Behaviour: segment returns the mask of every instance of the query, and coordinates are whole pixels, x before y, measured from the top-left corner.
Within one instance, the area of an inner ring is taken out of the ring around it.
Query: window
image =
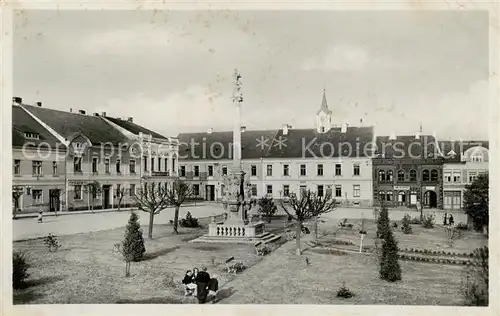
[[[199,177],[199,166],[194,166],[194,177]]]
[[[327,185],[326,191],[326,195],[331,197],[332,195],[332,187],[331,185]]]
[[[158,171],[161,171],[161,157],[158,157],[157,159],[158,163],[157,161]]]
[[[417,181],[417,171],[415,170],[410,170],[410,181]]]
[[[452,179],[451,172],[447,171],[444,172],[444,176],[443,178],[444,182],[449,183],[453,181],[451,181]]]
[[[32,163],[33,171],[33,175],[41,175],[42,173],[42,161],[33,161]]]
[[[392,170],[388,170],[386,176],[386,181],[391,182],[393,181],[393,172]]]
[[[122,189],[121,184],[117,184],[116,187],[117,185],[116,192],[116,197],[118,198],[120,197],[122,193],[121,191]]]
[[[256,165],[251,165],[251,176],[257,176],[257,169]]]
[[[267,165],[267,176],[272,176],[272,165]]]
[[[42,190],[38,189],[34,190],[32,190],[32,197],[34,202],[37,203],[42,203]]]
[[[322,185],[318,185],[317,188],[317,194],[319,197],[323,197],[324,195],[324,186]]]
[[[193,184],[193,195],[195,196],[199,196],[200,194],[200,188],[198,184]]]
[[[437,181],[438,179],[438,171],[436,169],[432,169],[434,170],[431,170],[431,181]]]
[[[251,192],[252,196],[257,196],[257,186],[256,184],[252,184],[251,187]]]
[[[398,173],[398,181],[404,181],[405,179],[405,172],[403,170],[399,170]]]
[[[174,170],[175,172],[176,168],[176,157],[175,154],[172,158],[172,170]]]
[[[289,197],[290,192],[289,191],[289,185],[283,185],[283,194],[285,197]]]
[[[39,135],[38,133],[26,132],[25,133],[25,138],[32,139],[39,139]]]
[[[119,175],[121,172],[121,159],[117,159],[116,162],[116,171]]]
[[[380,170],[378,173],[378,178],[379,182],[383,182],[386,181],[386,175],[384,170]]]
[[[289,166],[290,165],[286,164],[284,165],[283,166],[283,174],[284,176],[288,176],[290,175],[289,172]]]
[[[267,185],[267,194],[272,194],[273,192],[273,190],[272,185]]]
[[[384,191],[379,191],[379,200],[381,201],[385,201],[385,198],[386,196]]]
[[[74,200],[81,200],[82,198],[82,185],[75,185],[74,188]]]
[[[477,177],[477,173],[475,172],[469,172],[469,182],[472,182],[470,183],[474,182],[474,181]]]
[[[341,176],[341,164],[335,164],[335,175],[337,176]]]
[[[180,175],[181,177],[185,177],[186,175],[186,166],[180,166]]]
[[[210,165],[208,167],[208,176],[213,176],[213,167],[214,166]]]
[[[27,196],[31,195],[31,187],[26,187],[26,195],[29,195]]]
[[[360,197],[360,185],[353,185],[353,197]]]
[[[56,161],[53,161],[52,168],[52,172],[53,176],[57,176],[58,174],[58,165]]]
[[[301,196],[305,196],[303,195],[307,193],[307,186],[303,185],[301,185],[300,188],[300,192]]]
[[[360,174],[360,165],[358,164],[354,164],[353,168],[353,172],[354,176],[359,176]]]
[[[306,166],[305,164],[301,164],[300,167],[300,175],[302,176],[306,176]]]
[[[227,166],[222,166],[222,175],[227,175]]]
[[[155,165],[154,160],[155,162],[154,157],[152,157],[151,160],[151,171],[154,172],[155,170]]]
[[[392,191],[387,191],[386,194],[386,201],[391,202],[389,201],[393,201],[393,195]]]
[[[144,171],[148,171],[148,161],[146,156],[143,157]]]
[[[82,172],[82,157],[74,157],[74,172]]]
[[[167,172],[169,172],[168,165],[168,158],[165,158],[164,161],[164,170]]]
[[[129,194],[130,196],[134,196],[136,193],[136,188],[135,184],[130,184]]]
[[[20,173],[20,165],[21,161],[19,160],[14,160],[14,174],[19,175]]]
[[[471,161],[474,162],[482,162],[483,160],[483,154],[481,152],[477,152],[472,155],[471,156]]]
[[[342,197],[342,189],[341,185],[335,185],[335,196],[338,197]]]
[[[98,171],[98,159],[97,157],[93,157],[92,160],[92,171],[93,173],[97,173]]]
[[[129,162],[129,170],[130,174],[135,174],[136,170],[135,172],[136,166],[134,158],[133,160],[132,158]]]
[[[461,175],[460,171],[454,171],[453,174],[453,182],[461,182]]]
[[[430,175],[429,170],[424,170],[422,174],[422,181],[429,181],[430,177]]]
[[[109,158],[105,158],[105,173],[108,174],[110,173],[110,160]]]
[[[318,164],[317,167],[317,175],[319,176],[323,176],[323,164]]]

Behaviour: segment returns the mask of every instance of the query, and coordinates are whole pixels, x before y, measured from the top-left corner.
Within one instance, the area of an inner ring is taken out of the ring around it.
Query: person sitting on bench
[[[191,270],[188,270],[186,273],[182,282],[184,285],[185,292],[185,296],[191,295],[191,294],[195,293],[197,285],[193,282],[193,278]]]

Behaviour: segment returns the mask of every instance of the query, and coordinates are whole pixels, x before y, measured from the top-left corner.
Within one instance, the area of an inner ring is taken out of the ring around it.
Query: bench
[[[235,259],[233,255],[232,257],[231,257],[226,260],[225,259],[226,270],[229,274],[230,273],[236,274],[236,269],[231,267],[230,263],[234,261]]]

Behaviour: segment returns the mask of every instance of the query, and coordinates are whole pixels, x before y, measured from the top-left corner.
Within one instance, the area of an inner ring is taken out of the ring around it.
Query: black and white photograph
[[[3,299],[12,315],[30,315],[60,304],[96,304],[142,306],[169,304],[194,305],[293,305],[324,306],[330,315],[343,306],[455,307],[458,314],[497,312],[498,282],[489,283],[490,274],[498,280],[498,214],[488,212],[498,188],[498,84],[498,6],[493,1],[480,4],[451,3],[438,10],[409,5],[396,10],[379,6],[338,4],[333,8],[283,6],[273,9],[271,2],[254,8],[191,5],[189,9],[167,5],[119,9],[111,3],[85,9],[87,4],[33,8],[7,4],[3,10],[2,35],[2,79],[8,83],[2,93],[3,195],[2,251]],[[196,306],[198,315],[210,307]],[[169,305],[159,310],[169,314]]]

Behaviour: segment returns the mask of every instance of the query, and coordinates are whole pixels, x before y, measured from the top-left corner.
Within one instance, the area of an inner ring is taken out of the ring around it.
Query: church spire
[[[326,89],[323,89],[323,95],[320,110],[318,111],[318,115],[320,112],[324,112],[326,114],[330,114],[332,113],[330,109],[328,107],[326,96]]]

